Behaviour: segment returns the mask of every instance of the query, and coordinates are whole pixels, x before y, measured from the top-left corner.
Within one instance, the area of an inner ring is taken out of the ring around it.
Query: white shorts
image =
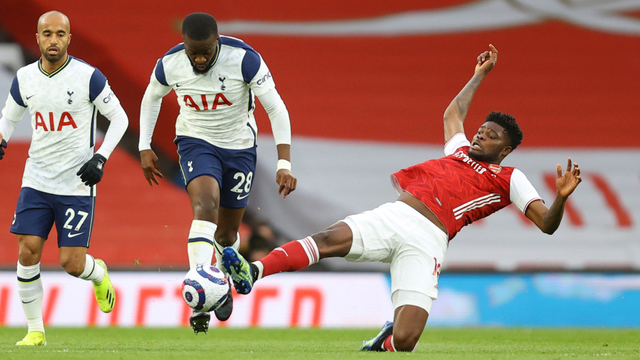
[[[376,261],[390,263],[392,301],[395,308],[405,305],[412,305],[420,307],[430,312],[433,300],[437,299],[438,291],[438,278],[445,256],[448,245],[448,238],[446,234],[428,219],[404,202],[397,201],[393,203],[386,203],[373,210],[350,216],[342,220],[351,228],[353,235],[353,243],[350,251],[345,257],[348,261],[359,262],[371,262]]]

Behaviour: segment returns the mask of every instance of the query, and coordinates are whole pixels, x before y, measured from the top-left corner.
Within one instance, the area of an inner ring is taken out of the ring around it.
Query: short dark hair
[[[517,147],[517,146],[521,144],[523,138],[523,134],[520,128],[515,119],[512,115],[496,111],[492,111],[492,112],[488,114],[485,120],[487,122],[491,121],[503,127],[510,141],[510,145],[514,151]]]
[[[212,15],[205,13],[198,12],[196,13],[191,13],[184,18],[182,25],[182,34],[187,36],[193,40],[206,40],[212,35],[218,35],[217,22]]]

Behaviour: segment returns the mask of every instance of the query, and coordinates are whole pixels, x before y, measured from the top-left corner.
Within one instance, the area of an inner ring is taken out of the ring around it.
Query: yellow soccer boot
[[[42,346],[46,345],[45,333],[38,331],[31,331],[20,341],[16,342],[16,346]]]
[[[104,277],[102,281],[98,283],[93,283],[95,296],[101,311],[108,313],[112,311],[115,305],[116,299],[116,294],[114,288],[110,279],[108,273],[107,267],[103,260],[99,259],[95,259],[96,263],[104,269]]]

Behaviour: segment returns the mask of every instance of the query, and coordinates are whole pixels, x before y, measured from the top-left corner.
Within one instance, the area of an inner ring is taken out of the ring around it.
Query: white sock
[[[211,265],[213,257],[214,250],[213,246],[214,242],[214,235],[217,228],[217,225],[211,222],[199,220],[193,220],[189,234],[188,245],[188,253],[190,269],[194,269],[198,265]]]
[[[18,260],[17,268],[18,292],[22,304],[23,310],[27,319],[29,332],[36,331],[45,332],[44,327],[42,310],[43,288],[40,276],[40,263],[30,266],[22,266]]]
[[[220,270],[225,274],[227,274],[227,272],[222,263],[222,251],[224,250],[224,246],[220,245],[217,241],[214,241],[214,245],[216,250],[215,253],[216,263],[216,267]],[[240,235],[238,231],[236,241],[230,246],[236,250],[239,250],[240,244]]]
[[[94,258],[91,255],[87,254],[85,256],[85,267],[82,274],[78,276],[79,278],[92,281],[92,282],[97,284],[103,280],[105,274],[104,270],[101,266],[97,264]]]

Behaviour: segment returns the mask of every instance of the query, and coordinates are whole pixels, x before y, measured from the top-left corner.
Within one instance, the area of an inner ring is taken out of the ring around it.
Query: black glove
[[[103,168],[106,161],[105,157],[99,154],[94,154],[94,156],[86,163],[81,167],[77,174],[81,179],[84,184],[88,186],[92,186],[98,183],[101,179],[103,175]]]
[[[5,153],[4,149],[2,148],[7,148],[7,144],[5,140],[3,139],[0,144],[0,160],[2,160]]]

